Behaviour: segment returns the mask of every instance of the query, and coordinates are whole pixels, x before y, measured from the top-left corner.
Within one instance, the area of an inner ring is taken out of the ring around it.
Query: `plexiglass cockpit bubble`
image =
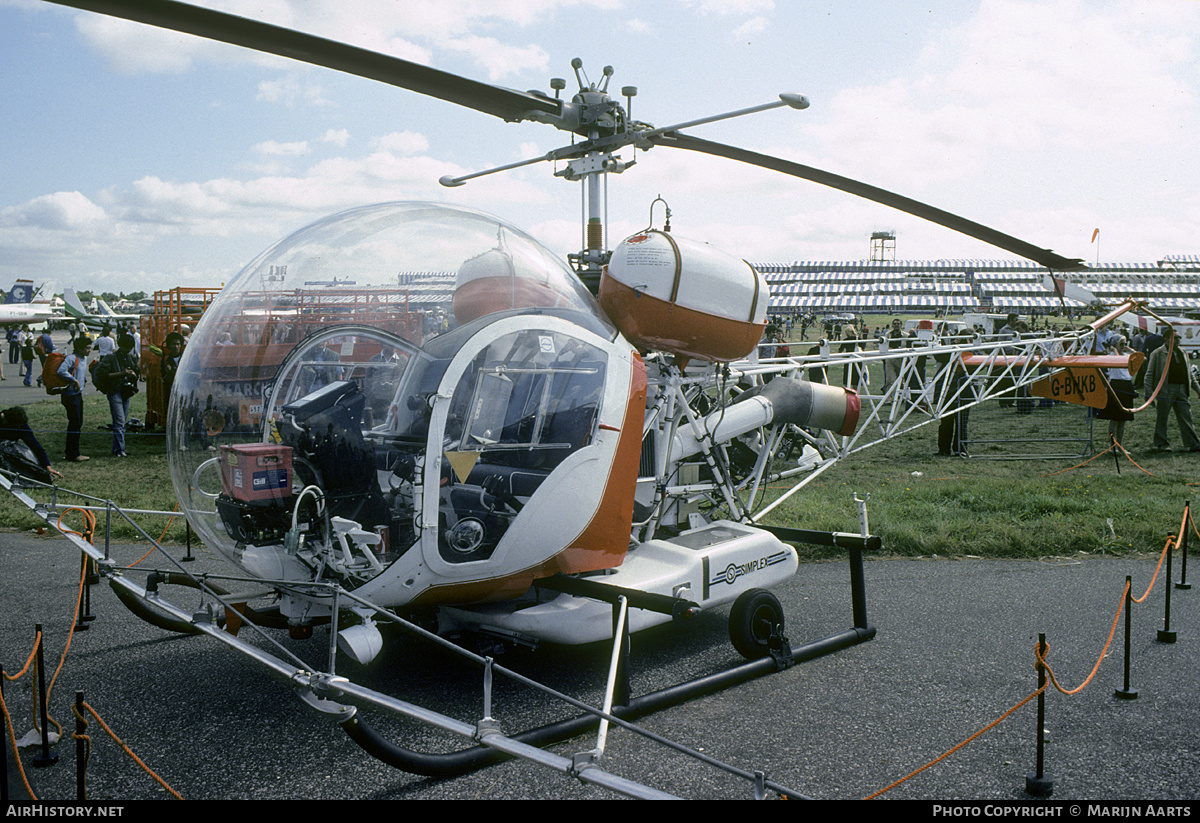
[[[305,227],[260,255],[223,288],[189,337],[170,396],[167,440],[173,484],[187,517],[205,542],[256,575],[286,581],[331,576],[353,586],[366,581],[419,537],[426,452],[466,454],[454,492],[427,504],[439,530],[437,553],[447,565],[486,560],[531,488],[571,452],[591,442],[602,398],[608,345],[616,334],[580,282],[557,257],[520,230],[487,214],[436,203],[389,203],[346,211]],[[431,404],[448,365],[492,318],[529,312],[542,317],[476,344],[480,349],[456,372],[446,413],[431,416]],[[474,464],[494,466],[491,485],[463,492]],[[321,553],[304,550],[321,539],[329,545]]]

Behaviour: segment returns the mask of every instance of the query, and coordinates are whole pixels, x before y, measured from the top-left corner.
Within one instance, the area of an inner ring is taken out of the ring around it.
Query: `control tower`
[[[894,231],[876,231],[871,234],[871,245],[870,262],[895,262],[896,235]]]

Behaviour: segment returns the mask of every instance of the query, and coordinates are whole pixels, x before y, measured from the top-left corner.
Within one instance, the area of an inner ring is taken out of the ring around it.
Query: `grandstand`
[[[784,264],[753,264],[771,287],[771,314],[848,312],[857,313],[938,313],[987,312],[1049,313],[1066,308],[1077,311],[1086,308],[1081,301],[1061,300],[1041,284],[1049,270],[1032,262],[995,260],[946,260],[914,261],[874,260],[853,262],[813,261]],[[1113,302],[1129,297],[1145,300],[1153,311],[1174,314],[1200,311],[1200,256],[1169,256],[1150,264],[1099,264],[1079,273],[1053,273],[1094,293],[1100,301]]]

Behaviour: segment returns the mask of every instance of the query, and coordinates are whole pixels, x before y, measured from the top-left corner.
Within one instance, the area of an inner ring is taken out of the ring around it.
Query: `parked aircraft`
[[[94,313],[87,311],[73,288],[64,289],[63,299],[66,313],[71,317],[91,328],[99,329],[106,326],[112,328],[119,324],[137,322],[140,316],[136,314],[119,314],[115,312],[102,300],[97,300],[100,312]]]
[[[32,304],[33,299],[39,290],[30,280],[17,279],[0,306],[0,326],[37,324],[54,319],[56,315],[48,304]]]

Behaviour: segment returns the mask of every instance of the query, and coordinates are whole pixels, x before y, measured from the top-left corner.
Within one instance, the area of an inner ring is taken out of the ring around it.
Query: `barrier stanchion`
[[[186,550],[185,556],[182,559],[183,562],[191,562],[196,559],[193,555],[191,541],[192,534],[190,526],[190,521],[185,520]]]
[[[38,683],[38,698],[41,722],[42,751],[32,759],[35,768],[42,768],[54,765],[58,762],[58,755],[51,751],[49,740],[49,721],[47,703],[47,693],[43,654],[44,642],[39,642],[36,651],[35,675]],[[43,628],[41,624],[36,624],[36,634],[44,641]]]
[[[1138,691],[1130,687],[1131,631],[1131,615],[1133,602],[1131,582],[1131,576],[1126,576],[1125,610],[1125,629],[1124,644],[1125,648],[1124,659],[1124,687],[1114,691],[1114,696],[1120,699],[1132,700],[1138,698]]]
[[[1027,774],[1025,783],[1026,793],[1036,797],[1048,797],[1052,794],[1054,781],[1053,777],[1045,774],[1044,769],[1045,717],[1045,708],[1046,674],[1044,659],[1048,649],[1044,633],[1039,633],[1036,669],[1038,674],[1038,691],[1036,757],[1036,771]]]
[[[81,553],[81,578],[83,582],[83,589],[81,599],[81,606],[73,629],[75,632],[86,631],[91,627],[87,624],[96,618],[90,611],[90,585],[88,573],[90,569],[90,557],[85,553]]]
[[[1185,505],[1184,526],[1181,530],[1180,544],[1181,552],[1181,579],[1175,584],[1175,588],[1183,590],[1190,590],[1191,584],[1186,581],[1187,571],[1187,560],[1188,526],[1195,527],[1191,520],[1190,509],[1190,501],[1186,501]]]
[[[128,756],[148,775],[176,799],[182,799],[182,797],[158,775],[143,762],[130,748],[107,724],[92,707],[82,700],[82,695],[77,692],[77,704],[75,709],[77,720],[81,721],[85,730],[87,725],[86,714],[90,714],[100,726],[118,746]],[[86,791],[83,787],[83,781],[86,775],[81,776],[78,791]],[[90,737],[87,737],[88,749],[90,753]],[[86,759],[82,760],[86,766]]]
[[[1165,580],[1169,584],[1164,586],[1165,593],[1164,604],[1164,628],[1157,631],[1157,640],[1162,643],[1175,643],[1177,638],[1177,633],[1170,629],[1171,605],[1171,587],[1169,583],[1171,575],[1172,559],[1174,545],[1168,545],[1166,559],[1166,573]]]

